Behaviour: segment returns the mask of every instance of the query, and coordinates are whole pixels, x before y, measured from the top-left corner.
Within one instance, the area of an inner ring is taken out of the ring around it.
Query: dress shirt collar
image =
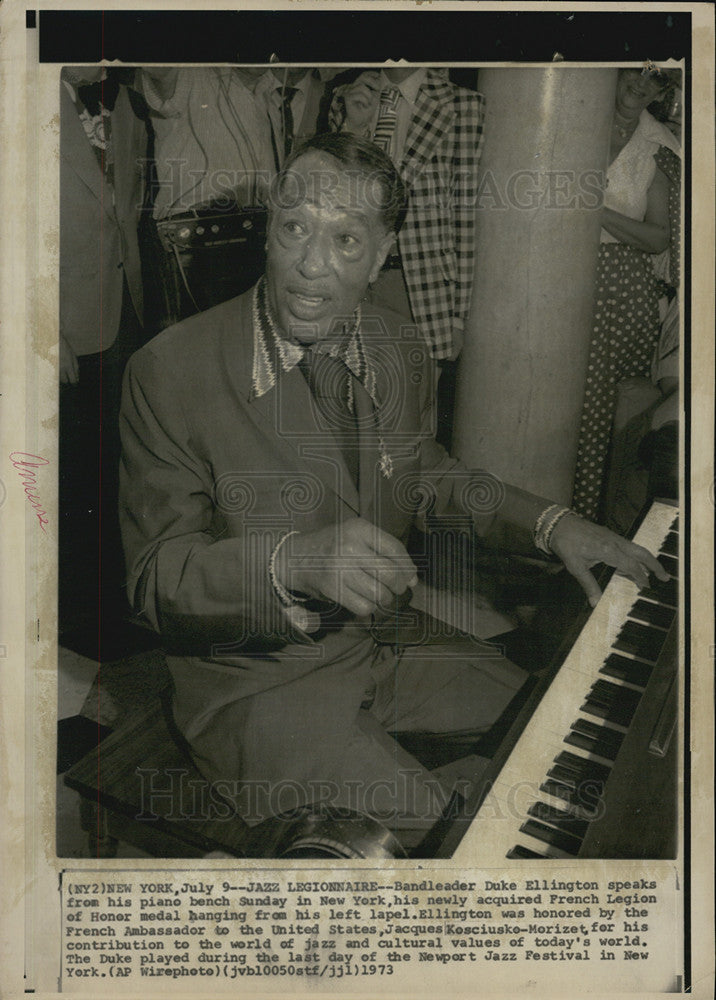
[[[304,357],[309,349],[341,360],[348,370],[363,387],[373,403],[380,456],[378,467],[383,477],[389,479],[393,474],[393,460],[388,452],[382,431],[375,369],[366,354],[361,331],[361,312],[359,307],[349,322],[344,324],[337,336],[326,338],[314,345],[303,345],[287,340],[280,334],[271,310],[268,298],[265,278],[261,277],[254,289],[252,299],[254,350],[252,378],[252,398],[259,398],[275,387],[279,368],[285,373],[292,371]],[[355,413],[355,403],[352,382],[349,378],[347,403],[350,410]]]
[[[276,384],[278,364],[284,373],[288,373],[299,364],[310,347],[317,352],[340,358],[352,373],[363,382],[371,395],[375,392],[375,374],[366,357],[360,333],[360,307],[356,311],[351,322],[344,325],[338,336],[323,340],[315,345],[303,345],[282,336],[276,323],[269,303],[265,278],[261,278],[253,292],[253,320],[254,350],[252,384],[252,396],[257,399],[272,389]]]
[[[267,100],[269,100],[273,106],[279,107],[281,103],[281,97],[283,86],[283,79],[275,74],[270,68],[260,79],[257,85],[256,92],[262,92]],[[286,81],[286,87],[292,87],[303,96],[305,96],[312,79],[312,74],[309,68],[296,83],[291,84]]]
[[[388,88],[397,88],[412,110],[414,109],[417,99],[418,93],[427,76],[427,69],[423,67],[418,69],[399,83],[394,83],[389,80],[383,70],[381,73],[381,90]]]

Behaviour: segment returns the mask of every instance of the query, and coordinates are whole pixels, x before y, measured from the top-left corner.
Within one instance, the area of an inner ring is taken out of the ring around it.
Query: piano
[[[615,572],[561,665],[558,661],[531,695],[481,780],[450,821],[435,854],[472,864],[503,866],[513,860],[549,858],[672,858],[676,856],[678,740],[676,736],[678,636],[678,511],[672,504],[654,500],[633,539],[658,557],[671,576],[666,584],[653,578],[643,590]]]

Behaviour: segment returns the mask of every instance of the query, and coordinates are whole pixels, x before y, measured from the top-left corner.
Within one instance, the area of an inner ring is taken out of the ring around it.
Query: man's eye
[[[339,236],[339,244],[345,249],[355,249],[359,244],[359,239],[350,233],[344,233]]]
[[[284,230],[288,235],[295,236],[301,235],[303,232],[303,228],[299,222],[293,221],[287,221],[283,227]]]

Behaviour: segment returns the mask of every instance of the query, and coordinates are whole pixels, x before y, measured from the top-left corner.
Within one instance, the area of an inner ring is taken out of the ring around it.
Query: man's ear
[[[374,264],[369,276],[369,284],[374,283],[391,249],[395,242],[395,233],[391,231],[385,234],[379,244]]]

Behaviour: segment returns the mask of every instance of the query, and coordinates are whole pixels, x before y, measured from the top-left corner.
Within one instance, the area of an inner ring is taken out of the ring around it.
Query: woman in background
[[[645,109],[669,103],[673,96],[673,85],[666,73],[656,70],[623,69],[619,74],[611,136],[598,271],[594,322],[580,432],[573,507],[589,519],[599,519],[605,468],[619,380],[648,373],[660,323],[659,299],[678,286],[678,231],[680,176],[679,144],[667,127]]]

